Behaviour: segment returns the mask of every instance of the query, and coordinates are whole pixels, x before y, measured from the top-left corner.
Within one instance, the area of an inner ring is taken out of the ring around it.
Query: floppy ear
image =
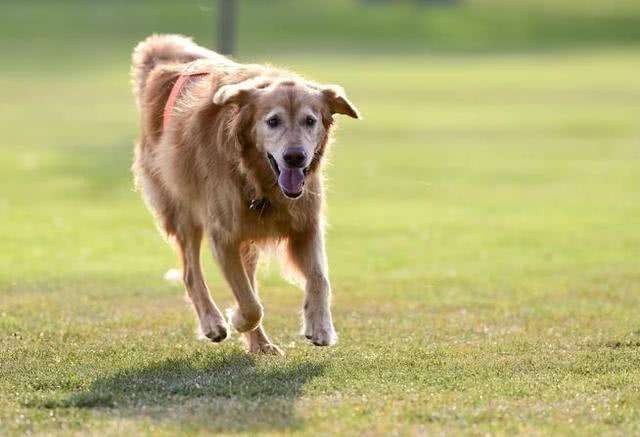
[[[234,84],[224,85],[216,91],[212,99],[214,104],[222,106],[226,104],[233,103],[240,105],[244,104],[252,94],[260,88],[264,88],[264,80],[253,78]]]
[[[327,85],[322,87],[322,92],[332,114],[337,113],[347,115],[355,119],[361,118],[359,112],[351,102],[347,98],[344,89],[338,85]]]

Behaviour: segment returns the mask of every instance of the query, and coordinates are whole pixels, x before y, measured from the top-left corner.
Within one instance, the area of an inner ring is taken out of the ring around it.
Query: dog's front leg
[[[325,249],[323,230],[318,228],[309,232],[291,237],[288,248],[290,258],[305,279],[304,323],[303,330],[305,336],[314,344],[320,346],[332,345],[336,343],[337,337],[332,321],[331,308],[331,290],[328,275],[328,270]]]
[[[253,330],[260,324],[262,317],[263,309],[255,294],[243,265],[240,250],[240,245],[212,237],[212,245],[214,250],[214,254],[217,259],[221,269],[235,297],[238,304],[238,309],[234,310],[231,319],[231,323],[237,331],[242,333]]]

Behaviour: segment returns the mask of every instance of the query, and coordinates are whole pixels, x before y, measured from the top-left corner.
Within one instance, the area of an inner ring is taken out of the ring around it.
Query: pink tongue
[[[304,174],[302,169],[296,168],[292,169],[286,168],[282,168],[279,176],[278,181],[279,185],[288,193],[292,194],[296,194],[302,191],[304,180]]]

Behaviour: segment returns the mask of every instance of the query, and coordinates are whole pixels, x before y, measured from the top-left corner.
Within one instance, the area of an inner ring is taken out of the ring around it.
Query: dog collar
[[[249,202],[249,209],[255,212],[260,216],[265,212],[270,209],[272,205],[268,198],[264,197],[254,199]]]
[[[209,72],[198,70],[188,71],[192,68],[190,64],[178,77],[172,88],[164,108],[163,117],[163,131],[166,130],[175,106],[177,100],[180,95],[183,88],[191,79],[202,76],[207,76]]]

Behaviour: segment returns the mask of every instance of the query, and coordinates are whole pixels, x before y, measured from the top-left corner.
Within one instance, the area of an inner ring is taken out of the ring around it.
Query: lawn
[[[267,331],[286,354],[285,358],[247,356],[237,333],[220,345],[196,340],[196,319],[180,285],[163,280],[164,271],[177,266],[177,257],[159,235],[131,183],[130,165],[137,118],[128,83],[128,51],[135,41],[124,31],[105,47],[105,59],[73,37],[60,53],[78,52],[61,63],[53,47],[64,39],[52,30],[52,43],[38,39],[0,75],[2,130],[0,160],[0,434],[126,434],[229,433],[459,434],[640,433],[640,75],[640,52],[636,46],[557,48],[551,51],[463,53],[294,54],[265,55],[247,41],[247,59],[289,66],[320,81],[342,83],[365,117],[364,121],[341,120],[328,168],[328,250],[334,294],[334,318],[341,342],[334,348],[315,348],[298,335],[302,292],[279,278],[277,263],[263,265],[260,276]],[[205,270],[215,298],[223,309],[233,304],[230,293],[207,254]],[[35,60],[30,53],[52,52]]]

